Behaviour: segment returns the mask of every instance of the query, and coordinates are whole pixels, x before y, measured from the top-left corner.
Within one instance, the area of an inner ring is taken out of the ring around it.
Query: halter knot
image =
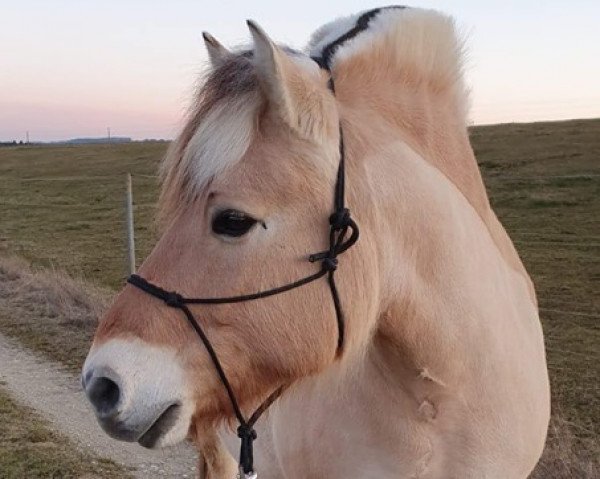
[[[334,271],[337,269],[338,265],[338,260],[334,257],[327,257],[322,260],[322,265],[323,269],[329,272]]]
[[[254,440],[257,438],[257,434],[253,427],[248,424],[241,424],[237,429],[237,434],[240,439],[250,439]]]
[[[342,229],[351,225],[350,212],[348,208],[343,208],[332,213],[329,218],[329,222],[332,228],[337,231],[342,230]]]
[[[175,292],[168,292],[165,297],[164,301],[168,306],[176,308],[181,306],[184,302],[184,297],[179,294]]]
[[[241,423],[237,430],[237,434],[241,441],[240,456],[239,460],[240,468],[240,472],[246,474],[250,474],[254,472],[253,465],[253,442],[257,437],[257,433],[249,423]]]

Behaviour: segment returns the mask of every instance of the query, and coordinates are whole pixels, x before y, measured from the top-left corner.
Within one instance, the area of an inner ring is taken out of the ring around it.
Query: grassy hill
[[[591,443],[600,436],[600,249],[600,120],[578,120],[568,122],[496,125],[472,128],[471,137],[494,208],[513,239],[537,287],[553,386],[553,404],[573,427],[579,441]],[[38,265],[64,269],[73,275],[115,289],[121,284],[125,274],[123,207],[126,171],[133,173],[138,257],[143,258],[151,248],[154,239],[152,220],[157,191],[155,176],[157,164],[167,147],[166,143],[133,143],[116,145],[10,147],[0,149],[0,249],[21,255]]]

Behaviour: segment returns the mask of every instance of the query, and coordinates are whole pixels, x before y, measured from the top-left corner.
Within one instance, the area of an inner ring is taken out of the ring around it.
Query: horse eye
[[[237,210],[229,209],[217,213],[212,222],[212,228],[215,234],[224,235],[232,237],[240,237],[247,233],[257,222],[257,220],[243,212]]]

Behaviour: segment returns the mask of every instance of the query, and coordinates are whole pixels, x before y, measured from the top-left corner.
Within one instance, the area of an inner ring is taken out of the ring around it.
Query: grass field
[[[0,477],[4,479],[47,479],[51,478],[62,479],[96,479],[125,478],[130,476],[123,468],[109,461],[96,458],[81,452],[65,438],[51,431],[45,421],[31,410],[16,404],[3,389],[0,382],[0,460]]]
[[[567,122],[487,126],[472,129],[472,140],[494,207],[513,239],[536,285],[546,339],[552,386],[554,410],[562,415],[561,424],[566,425],[583,454],[598,454],[600,431],[600,271],[600,120],[579,120]],[[0,249],[23,256],[36,265],[63,269],[75,276],[109,288],[119,287],[124,276],[123,204],[125,173],[132,172],[134,179],[138,257],[146,255],[153,242],[152,214],[157,191],[155,175],[157,163],[167,147],[165,143],[136,143],[123,145],[0,148]],[[5,313],[0,315],[0,330],[15,335],[52,356],[53,345],[35,338],[31,327],[20,323]],[[80,361],[77,351],[85,351],[85,345],[69,356],[71,363]]]
[[[150,232],[157,189],[156,166],[167,147],[166,142],[115,145],[61,146],[43,146],[0,149],[0,248],[20,255],[40,265],[64,269],[72,275],[115,288],[121,283],[125,272],[124,251],[124,210],[125,172],[133,173],[134,183],[137,246],[141,257],[151,248],[153,236]]]

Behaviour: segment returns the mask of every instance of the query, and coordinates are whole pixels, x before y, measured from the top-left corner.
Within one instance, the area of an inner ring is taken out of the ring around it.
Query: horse
[[[234,397],[244,418],[278,391],[267,411],[256,422],[255,464],[261,478],[526,478],[543,451],[550,411],[549,386],[543,338],[534,286],[510,239],[491,207],[468,136],[468,94],[463,77],[463,42],[451,17],[434,11],[409,8],[382,8],[332,21],[314,33],[304,53],[276,44],[255,22],[248,23],[253,43],[248,49],[229,50],[209,34],[204,34],[210,65],[183,128],[162,162],[158,219],[160,239],[137,273],[157,289],[151,294],[127,283],[100,321],[82,372],[82,382],[102,428],[114,438],[158,449],[190,438],[198,446],[200,478],[234,478],[237,472]],[[326,275],[299,287],[247,301],[186,305],[188,322],[181,313],[184,297],[237,297],[286,285],[321,271],[306,256],[329,248],[332,193],[339,183],[341,155],[345,160],[346,204],[361,232],[357,243],[329,264],[338,301],[333,305]],[[325,68],[316,60],[327,50],[330,59]],[[201,342],[193,329],[206,335]],[[343,325],[335,319],[343,311]]]

